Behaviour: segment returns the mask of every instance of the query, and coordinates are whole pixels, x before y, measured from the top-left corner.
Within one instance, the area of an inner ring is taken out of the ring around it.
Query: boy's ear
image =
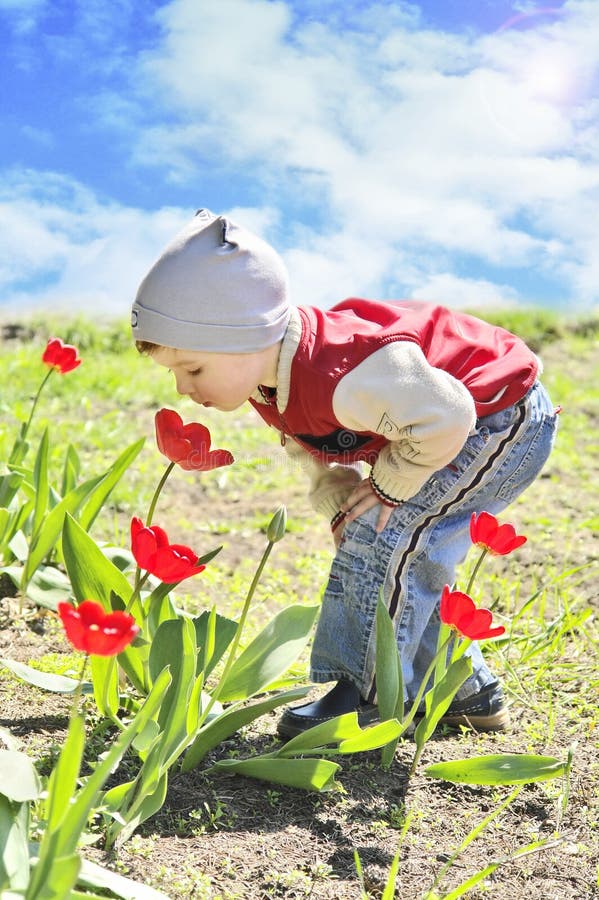
[[[238,248],[238,243],[232,239],[232,226],[230,222],[224,217],[220,215],[219,220],[222,226],[221,239],[223,245],[228,245],[232,248]]]
[[[209,210],[205,208],[201,208],[196,210],[195,217],[197,217],[208,222],[216,218],[216,216]]]

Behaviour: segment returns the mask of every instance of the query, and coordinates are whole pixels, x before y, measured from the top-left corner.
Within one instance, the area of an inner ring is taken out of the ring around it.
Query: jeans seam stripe
[[[520,416],[508,434],[482,467],[478,469],[472,481],[465,485],[454,498],[446,502],[437,513],[427,516],[417,528],[413,531],[409,546],[405,550],[395,570],[393,591],[389,605],[389,614],[394,623],[400,606],[399,599],[401,592],[401,584],[404,573],[407,569],[411,556],[416,552],[423,533],[435,520],[443,517],[456,505],[460,505],[474,489],[478,487],[482,478],[494,466],[514,440],[521,428],[525,426],[527,421],[527,407],[522,403],[519,408]],[[371,687],[366,698],[369,703],[373,703],[376,696],[376,679],[373,675]]]

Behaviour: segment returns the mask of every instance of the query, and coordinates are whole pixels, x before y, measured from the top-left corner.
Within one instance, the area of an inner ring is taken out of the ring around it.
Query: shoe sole
[[[511,723],[511,717],[508,708],[503,708],[491,715],[481,715],[473,714],[469,716],[464,713],[452,716],[445,715],[438,724],[456,728],[464,727],[481,732],[507,731]],[[310,728],[327,720],[323,719],[307,726],[297,725],[280,722],[277,728],[277,732],[280,737],[287,740],[305,732]],[[361,727],[372,724],[379,721],[378,709],[360,715],[358,720]],[[411,737],[414,729],[413,724],[402,737]]]
[[[459,727],[464,726],[470,728],[476,731],[502,731],[507,729],[511,723],[511,719],[509,711],[506,707],[491,715],[481,715],[474,714],[468,715],[464,713],[458,714],[453,716],[447,715],[441,718],[440,723],[454,727]]]
[[[308,725],[280,722],[277,727],[277,734],[283,739],[290,739],[306,732],[311,728],[321,724],[326,721],[330,721],[332,717],[313,721]],[[374,709],[363,713],[358,714],[358,724],[362,727],[373,723],[379,721],[378,709]]]

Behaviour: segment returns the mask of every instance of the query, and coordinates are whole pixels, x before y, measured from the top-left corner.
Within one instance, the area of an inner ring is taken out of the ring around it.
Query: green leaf
[[[146,725],[142,732],[138,734],[132,744],[132,746],[138,753],[143,754],[147,752],[160,732],[160,727],[157,721],[151,719]]]
[[[224,546],[220,545],[202,556],[198,558],[196,565],[206,565],[221,552]]]
[[[215,769],[230,773],[242,775],[295,788],[320,792],[334,789],[338,786],[334,775],[341,769],[340,765],[329,760],[315,759],[290,759],[269,757],[244,760],[222,760],[217,762],[210,771]]]
[[[13,540],[21,541],[25,547],[25,553],[18,555],[14,550],[15,556],[20,559],[25,559],[28,552],[28,546],[24,535],[21,530],[24,529],[33,510],[35,503],[34,499],[30,498],[23,504],[12,512],[11,518],[8,523],[3,536],[3,541],[11,546]],[[16,536],[20,533],[20,537]]]
[[[86,599],[94,599],[102,604],[105,610],[111,610],[111,590],[124,599],[129,599],[132,589],[127,579],[119,569],[107,559],[95,542],[71,516],[67,515],[64,522],[63,533],[63,551],[67,570],[75,597],[79,603]]]
[[[72,890],[76,885],[82,861],[76,852],[68,855],[55,857],[45,874],[45,880],[33,894],[30,890],[27,894],[28,900],[70,900]]]
[[[10,801],[23,802],[38,799],[41,792],[41,783],[33,763],[27,755],[17,751],[0,749],[0,793]]]
[[[490,864],[480,870],[457,887],[446,894],[444,894],[442,900],[457,900],[483,881],[497,869],[501,863],[498,861]]]
[[[205,680],[207,670],[212,661],[216,651],[216,606],[213,606],[208,615],[203,645],[200,645],[197,639],[197,627],[196,630],[196,644],[202,648],[202,652],[201,669],[200,666],[199,652],[198,658],[197,670]],[[235,634],[237,631],[237,624],[235,627]]]
[[[106,895],[102,895],[91,893],[86,890],[79,890],[78,891],[76,887],[71,890],[69,897],[69,900],[106,900]]]
[[[146,696],[150,688],[150,680],[148,666],[150,643],[144,636],[145,621],[142,607],[140,602],[136,601],[128,612],[133,614],[142,629],[136,636],[132,643],[116,657],[120,666],[127,675],[133,685],[142,696]],[[125,611],[126,605],[123,599],[114,591],[110,591],[109,609]],[[123,696],[119,702],[123,703]]]
[[[124,548],[111,545],[101,545],[101,552],[122,572],[129,570],[134,571],[136,567],[135,560],[131,551]]]
[[[18,750],[21,745],[22,747],[22,741],[7,728],[0,726],[0,741],[4,743],[5,747],[10,750]]]
[[[168,787],[168,774],[165,770],[160,776],[154,789],[149,793],[140,785],[136,800],[125,819],[125,824],[116,820],[109,828],[108,845],[111,846],[116,837],[118,845],[124,843],[133,833],[137,827],[161,809],[165,801]]]
[[[80,460],[76,448],[69,442],[65,456],[62,479],[61,490],[61,496],[66,496],[69,492],[75,488],[80,471]]]
[[[8,544],[10,551],[19,562],[24,563],[27,559],[29,553],[29,549],[25,535],[22,530],[16,530]],[[21,577],[23,574],[23,569],[21,569]],[[32,509],[33,504],[31,504]]]
[[[145,438],[141,438],[128,447],[107,470],[99,482],[90,493],[78,517],[80,525],[84,530],[88,531],[112,491],[127,469],[140,452],[145,442]]]
[[[48,785],[48,795],[45,803],[47,811],[47,829],[49,833],[59,828],[63,822],[69,808],[71,799],[75,792],[85,744],[85,726],[82,714],[71,714],[67,736],[56,764],[51,774]]]
[[[21,485],[25,477],[23,473],[13,471],[6,475],[0,476],[0,507],[9,507],[12,501],[18,492]]]
[[[307,607],[295,605],[283,610],[275,616],[234,662],[219,695],[219,699],[223,702],[247,698],[257,693],[287,670],[306,646],[319,606]]]
[[[49,446],[48,429],[46,428],[43,433],[37,453],[33,472],[33,476],[35,491],[35,504],[33,516],[32,531],[32,547],[36,540],[45,515],[48,508],[49,493],[48,470],[48,460]]]
[[[248,706],[229,708],[216,719],[204,725],[193,743],[187,751],[182,764],[182,771],[188,771],[198,765],[204,758],[208,752],[242,727],[281,705],[301,699],[308,693],[309,688],[303,687],[278,694]]]
[[[335,744],[341,741],[360,737],[363,733],[358,723],[357,712],[349,712],[314,726],[304,731],[287,741],[282,748],[278,751],[277,756],[289,756],[324,747],[330,744]]]
[[[362,893],[360,900],[367,900],[368,896],[366,890],[363,868],[362,863],[357,850],[354,848],[353,854],[354,858],[354,862],[360,886]]]
[[[118,666],[114,657],[104,657],[91,655],[91,668],[94,697],[99,713],[103,716],[114,719],[120,706],[120,698]]]
[[[29,827],[29,805],[27,801],[19,803],[10,801],[6,796],[0,794],[0,896],[4,898],[10,896],[7,888],[17,891],[23,892],[28,887],[30,871],[28,835]]]
[[[59,693],[72,694],[77,687],[78,681],[69,677],[50,673],[46,673],[19,662],[4,658],[0,658],[0,665],[12,671],[18,678],[27,683],[44,690]],[[89,685],[87,689],[89,692]]]
[[[396,719],[403,720],[404,693],[403,678],[401,662],[394,626],[386,606],[383,600],[381,591],[378,599],[376,613],[376,679],[377,701],[381,720]],[[390,741],[383,749],[381,759],[383,767],[388,768],[392,763],[399,736]]]
[[[149,662],[150,677],[154,681],[164,669],[168,668],[171,675],[171,683],[158,715],[158,720],[162,733],[160,741],[160,754],[162,762],[177,750],[182,741],[187,738],[187,716],[190,697],[196,678],[196,654],[195,631],[192,620],[182,617],[172,620],[167,620],[160,625],[155,635],[150,649]]]
[[[345,754],[359,752],[363,752],[382,747],[391,742],[395,742],[402,731],[402,725],[398,720],[392,719],[378,724],[363,730],[360,736],[343,741],[339,746],[339,752]]]
[[[83,860],[78,880],[78,884],[91,888],[107,890],[122,900],[169,900],[168,896],[153,888],[138,883],[117,873],[87,860]]]
[[[144,625],[144,633],[152,640],[160,624],[164,621],[177,618],[177,612],[169,595],[172,585],[161,583],[151,593],[147,598],[144,598],[144,607],[146,610],[146,621]]]
[[[69,513],[74,513],[93,486],[101,480],[101,476],[89,480],[73,490],[56,505],[47,515],[38,531],[34,536],[31,543],[24,574],[25,584],[29,582],[34,572],[46,556],[54,547],[61,534],[65,517]]]
[[[393,900],[396,896],[396,881],[400,863],[401,845],[400,845],[397,850],[392,861],[387,880],[381,899],[382,900]]]
[[[53,566],[39,567],[33,574],[26,589],[26,596],[39,606],[55,611],[59,602],[68,602],[72,600],[72,591],[69,579],[58,569]]]
[[[134,779],[117,785],[104,792],[102,799],[102,808],[112,814],[118,813],[124,804],[128,794],[138,783],[138,779]],[[145,728],[138,736],[145,734],[147,728],[150,723],[147,723]],[[133,743],[134,745],[137,740],[137,737]]]
[[[376,612],[376,679],[377,697],[379,712],[383,720],[393,718],[397,715],[399,699],[403,709],[403,690],[401,670],[396,637],[392,621],[386,606],[379,595]]]
[[[110,748],[98,763],[77,794],[60,829],[57,850],[64,853],[74,849],[87,821],[89,813],[98,800],[99,794],[107,778],[113,772],[137,734],[143,732],[148,721],[155,717],[163,702],[170,683],[170,674],[165,670],[155,682],[150,693],[135,717],[118,736]]]
[[[466,680],[472,672],[472,662],[470,657],[462,656],[451,663],[441,681],[427,692],[425,696],[426,711],[424,716],[418,724],[414,733],[414,741],[417,748],[421,748],[433,733],[438,723],[447,710],[458,689]]]
[[[203,691],[204,683],[203,673],[200,673],[196,678],[190,697],[186,720],[186,731],[188,739],[188,745],[193,742],[200,728],[200,718],[204,710],[207,706],[211,707],[206,715],[202,720],[202,724],[209,722],[218,717],[223,713],[223,708],[219,701],[212,702],[210,695]]]
[[[425,774],[430,777],[442,779],[446,781],[476,785],[513,785],[548,780],[565,775],[568,764],[554,757],[523,754],[492,754],[465,759],[443,762],[432,765],[425,769]]]
[[[230,644],[236,632],[237,623],[233,620],[215,612],[214,624],[213,647],[211,653],[206,654],[209,621],[211,613],[204,611],[200,616],[194,617],[193,621],[196,633],[196,640],[199,650],[196,670],[197,674],[203,671],[206,679],[223,656],[227,648]]]
[[[9,526],[12,518],[12,512],[7,508],[0,508],[0,549],[8,542],[5,538],[9,530]]]

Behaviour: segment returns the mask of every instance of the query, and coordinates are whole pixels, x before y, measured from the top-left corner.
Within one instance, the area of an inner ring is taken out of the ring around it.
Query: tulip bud
[[[277,509],[268,526],[266,532],[268,541],[274,544],[282,539],[285,533],[286,529],[287,514],[286,507],[283,505]]]

